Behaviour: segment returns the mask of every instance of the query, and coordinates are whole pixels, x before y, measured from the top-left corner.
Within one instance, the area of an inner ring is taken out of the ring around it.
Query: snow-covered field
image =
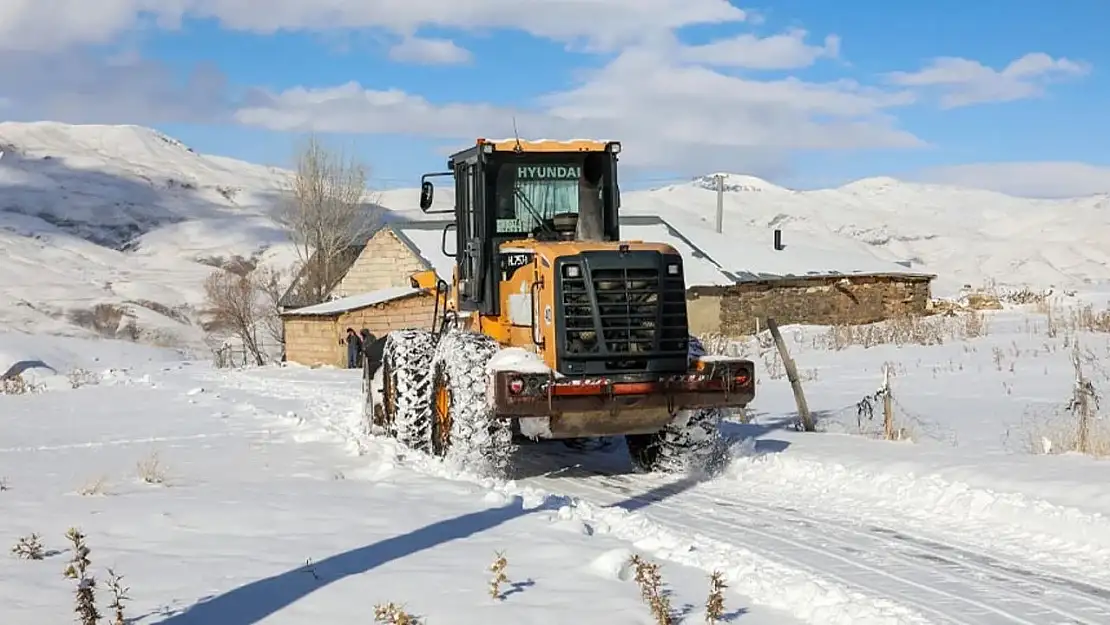
[[[119,333],[149,343],[203,347],[195,310],[202,305],[202,282],[216,263],[236,255],[287,268],[294,257],[286,235],[272,220],[290,172],[199,153],[157,131],[135,126],[81,126],[43,122],[0,124],[0,252],[8,261],[0,275],[0,325],[37,332],[78,336]],[[866,179],[835,189],[794,192],[749,176],[727,175],[724,228],[735,251],[713,243],[716,200],[711,177],[653,190],[624,193],[622,211],[662,216],[693,239],[708,245],[730,271],[744,272],[791,254],[790,266],[803,264],[819,270],[846,264],[909,262],[912,271],[936,273],[935,294],[950,295],[966,284],[978,287],[990,282],[1029,285],[1037,289],[1084,289],[1110,280],[1110,260],[1102,242],[1110,239],[1110,198],[1103,196],[1051,201],[1022,199],[984,191],[906,183],[888,179]],[[419,218],[417,188],[372,193],[369,198],[407,218]],[[94,319],[97,304],[116,306],[126,313],[124,319]],[[782,228],[787,250],[771,253],[772,229]],[[452,196],[441,188],[436,200],[442,207]]]
[[[371,621],[373,604],[394,600],[433,623],[535,622],[652,623],[624,561],[634,552],[661,565],[674,607],[698,624],[712,570],[726,575],[725,603],[739,623],[883,624],[1104,624],[1110,615],[1110,463],[1077,454],[1031,454],[1027,444],[1056,433],[1042,424],[1075,425],[1062,409],[1073,390],[1072,349],[1079,344],[1082,368],[1101,393],[1109,387],[1110,333],[1089,331],[1053,302],[1018,310],[929,318],[930,327],[860,330],[849,336],[818,328],[783,328],[823,433],[805,434],[787,427],[795,407],[780,366],[757,340],[729,347],[759,362],[759,384],[749,423],[727,423],[733,441],[730,467],[711,480],[631,473],[619,441],[588,453],[555,443],[524,446],[515,481],[485,479],[363,433],[357,372],[292,366],[220,371],[165,351],[122,343],[11,335],[0,337],[0,352],[8,361],[39,358],[55,370],[28,369],[26,375],[48,391],[0,397],[1,542],[38,532],[48,550],[65,550],[64,531],[73,524],[86,532],[103,602],[107,566],[124,575],[134,600],[128,614],[147,623],[243,624]],[[60,575],[71,553],[63,551],[40,560],[0,559],[0,623],[30,624],[68,619],[73,583]],[[880,386],[884,365],[890,369],[896,420],[915,440],[888,443],[860,433],[857,404]],[[508,559],[504,601],[491,600],[486,588],[497,551]],[[70,388],[74,366],[96,373],[100,383]],[[888,343],[916,338],[941,344]],[[1096,422],[1095,436],[1106,434],[1105,421]]]

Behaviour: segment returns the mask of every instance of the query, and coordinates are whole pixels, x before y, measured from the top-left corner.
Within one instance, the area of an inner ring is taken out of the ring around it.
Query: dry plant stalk
[[[92,479],[86,483],[77,491],[80,495],[85,496],[102,495],[106,494],[106,488],[108,480],[108,476],[103,475]]]
[[[90,551],[85,542],[86,536],[75,527],[67,531],[66,536],[73,545],[73,558],[64,571],[65,577],[77,580],[77,586],[75,598],[75,612],[78,616],[81,625],[97,625],[102,617],[96,606],[95,595],[96,579],[87,573],[90,563],[88,556]]]
[[[158,453],[154,452],[144,459],[139,461],[136,466],[138,475],[142,481],[151,484],[164,484],[166,477],[165,469],[160,460]]]
[[[706,621],[707,625],[713,625],[722,621],[724,617],[725,606],[724,603],[723,590],[729,587],[725,584],[723,574],[719,571],[715,571],[711,574],[710,581],[710,591],[705,605],[706,611]]]
[[[109,578],[108,587],[112,594],[113,598],[112,602],[108,606],[113,612],[113,619],[111,625],[126,625],[127,623],[124,610],[125,602],[130,601],[130,597],[126,594],[130,591],[130,588],[122,585],[123,576],[117,575],[112,568],[108,568]]]
[[[374,622],[389,625],[420,625],[420,620],[416,617],[408,613],[394,603],[390,602],[385,604],[379,604],[374,607]]]
[[[15,545],[11,549],[12,554],[21,559],[42,560],[45,556],[45,552],[40,535],[33,533],[26,537],[21,537]]]
[[[638,554],[632,556],[630,562],[636,569],[635,580],[640,589],[642,598],[649,607],[657,625],[674,625],[675,621],[669,598],[663,588],[663,584],[658,564],[645,561]]]
[[[502,552],[497,552],[495,561],[490,565],[489,569],[494,575],[489,584],[489,593],[492,599],[503,600],[504,596],[501,592],[500,585],[509,581],[504,572],[507,566],[507,561]]]

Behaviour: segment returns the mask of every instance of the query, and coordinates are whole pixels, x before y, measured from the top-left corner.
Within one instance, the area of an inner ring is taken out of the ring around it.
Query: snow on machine
[[[618,217],[619,197],[617,178],[619,142],[482,140],[448,158],[448,171],[423,175],[419,207],[426,213],[453,212],[454,220],[443,231],[443,251],[456,260],[450,285],[429,270],[412,275],[412,285],[436,293],[433,328],[397,330],[387,335],[380,371],[364,385],[373,422],[410,448],[456,458],[475,470],[509,471],[519,437],[557,439],[624,436],[634,464],[644,470],[683,471],[710,461],[719,450],[719,425],[723,409],[744,407],[754,398],[754,367],[750,360],[706,355],[688,329],[683,259],[674,247],[661,243],[621,240]],[[432,210],[434,187],[429,177],[454,177],[454,209]]]

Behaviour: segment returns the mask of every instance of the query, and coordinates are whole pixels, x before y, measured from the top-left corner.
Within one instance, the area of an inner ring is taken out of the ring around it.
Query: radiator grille
[[[663,360],[681,357],[684,365],[688,347],[685,289],[680,262],[664,262],[664,256],[655,252],[633,254],[649,254],[620,263],[594,263],[584,254],[583,262],[567,262],[562,271],[561,307],[563,314],[563,354],[566,359],[601,363],[605,372],[658,371]],[[679,270],[671,275],[666,268],[669,263]],[[673,363],[664,368],[678,368]]]

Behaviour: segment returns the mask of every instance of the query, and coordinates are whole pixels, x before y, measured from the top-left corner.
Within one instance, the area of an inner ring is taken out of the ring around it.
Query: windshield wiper
[[[530,200],[518,186],[514,185],[513,190],[515,195],[523,204],[526,209],[544,231],[549,234],[557,234],[557,232],[552,226],[548,225],[546,221],[538,212]]]

